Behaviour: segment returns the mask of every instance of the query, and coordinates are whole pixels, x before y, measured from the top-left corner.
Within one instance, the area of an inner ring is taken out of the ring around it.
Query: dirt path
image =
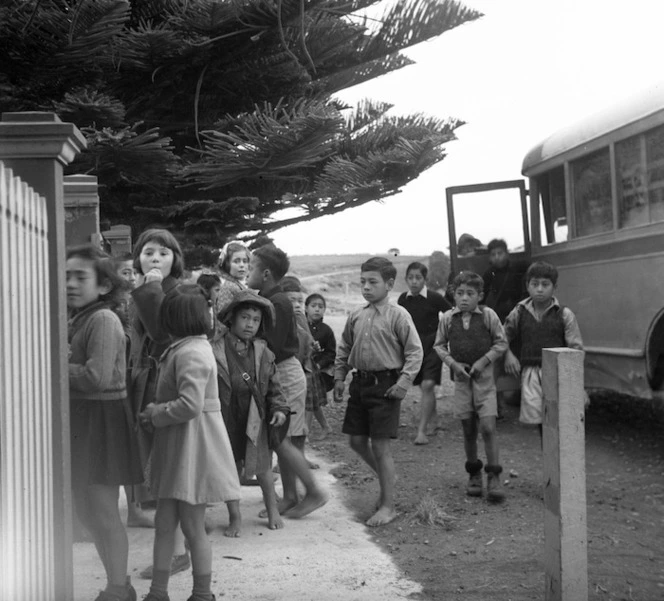
[[[400,518],[386,526],[369,531],[362,523],[372,512],[378,489],[375,477],[351,452],[340,429],[344,406],[330,405],[325,409],[335,432],[324,441],[310,444],[317,457],[325,458],[320,474],[334,495],[328,506],[301,521],[288,521],[284,532],[271,532],[255,517],[261,504],[258,488],[243,488],[244,537],[229,541],[216,530],[211,537],[214,548],[214,589],[218,600],[333,601],[339,600],[378,601],[397,599],[491,601],[539,601],[543,599],[544,553],[540,442],[536,431],[519,426],[517,407],[508,407],[507,418],[499,423],[499,438],[508,496],[501,506],[464,496],[463,442],[458,424],[450,417],[447,398],[439,397],[440,430],[427,446],[412,445],[419,406],[416,389],[404,401],[401,430],[393,448],[399,476],[397,504]],[[664,601],[664,424],[641,406],[595,399],[587,414],[588,581],[590,601]],[[100,566],[90,543],[75,545],[77,601],[90,600],[103,585]],[[152,530],[130,529],[130,573],[135,574],[151,561]],[[179,574],[172,579],[172,601],[187,600],[190,589],[190,574]],[[148,591],[149,582],[133,579],[140,596]],[[225,523],[225,509],[213,509],[212,518]]]

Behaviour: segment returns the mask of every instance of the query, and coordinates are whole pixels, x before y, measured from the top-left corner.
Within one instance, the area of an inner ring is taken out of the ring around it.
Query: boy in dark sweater
[[[535,262],[526,271],[526,281],[529,298],[522,301],[510,312],[505,322],[505,333],[509,343],[518,340],[520,348],[520,355],[518,359],[509,348],[505,358],[505,370],[510,374],[521,379],[521,399],[520,422],[528,424],[537,424],[542,435],[542,406],[543,402],[541,374],[542,352],[544,348],[566,347],[583,351],[583,343],[579,327],[574,313],[567,307],[561,306],[554,295],[558,278],[558,272],[555,266],[544,262]]]
[[[441,294],[427,289],[426,280],[428,273],[427,267],[419,262],[414,262],[407,266],[406,280],[409,290],[400,295],[397,302],[407,310],[412,318],[423,346],[424,358],[421,369],[414,381],[414,385],[421,385],[421,411],[418,429],[414,444],[419,445],[426,445],[429,441],[426,433],[427,425],[433,420],[433,432],[437,421],[435,391],[435,386],[441,383],[442,362],[433,347],[439,322],[440,314],[452,308],[450,304]]]
[[[449,368],[455,382],[454,413],[462,422],[466,460],[465,467],[470,476],[465,492],[470,496],[482,496],[482,463],[479,459],[477,441],[478,427],[484,441],[487,463],[484,469],[487,474],[487,496],[490,501],[502,501],[504,497],[500,476],[502,469],[499,462],[499,452],[496,434],[496,423],[497,407],[493,363],[507,350],[507,343],[502,325],[496,313],[488,307],[478,308],[483,295],[483,279],[474,272],[465,271],[458,274],[454,279],[453,285],[456,307],[444,314],[440,322],[434,347],[441,359]]]

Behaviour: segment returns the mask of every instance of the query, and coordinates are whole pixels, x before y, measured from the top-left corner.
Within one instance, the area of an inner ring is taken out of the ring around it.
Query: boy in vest
[[[507,342],[500,319],[491,308],[477,306],[483,297],[483,280],[478,274],[468,271],[458,273],[454,279],[453,288],[456,307],[444,313],[438,328],[434,349],[449,368],[455,383],[455,393],[453,403],[453,412],[462,422],[466,459],[465,468],[469,475],[466,493],[470,496],[482,496],[482,462],[478,457],[477,435],[479,430],[483,437],[487,463],[484,469],[487,474],[487,497],[489,501],[496,502],[502,501],[505,495],[501,484],[499,454],[496,432],[497,403],[493,364],[507,350]]]
[[[387,258],[373,257],[362,264],[360,278],[362,294],[367,304],[353,311],[347,320],[336,355],[334,393],[335,402],[342,402],[347,372],[354,367],[342,432],[349,435],[350,447],[379,475],[380,495],[376,512],[365,522],[369,526],[381,526],[394,520],[397,515],[394,502],[395,468],[389,439],[397,438],[401,402],[421,367],[423,356],[422,346],[411,316],[404,308],[389,302],[388,296],[394,285],[397,270]]]
[[[535,262],[526,271],[526,282],[529,298],[522,301],[510,312],[505,322],[505,330],[508,342],[518,340],[520,348],[519,359],[508,349],[505,359],[505,371],[516,377],[521,377],[521,402],[520,419],[521,423],[538,425],[541,438],[542,433],[542,409],[543,401],[541,371],[543,349],[561,347],[583,350],[583,343],[579,327],[574,314],[569,308],[561,306],[554,295],[558,277],[558,272],[555,266],[545,262]]]

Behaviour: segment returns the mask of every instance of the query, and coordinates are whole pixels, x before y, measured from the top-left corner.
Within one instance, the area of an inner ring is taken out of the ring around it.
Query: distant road
[[[354,269],[349,269],[317,274],[300,277],[300,281],[303,281],[317,278],[334,276],[339,275],[351,273],[356,273],[359,268],[352,268]]]

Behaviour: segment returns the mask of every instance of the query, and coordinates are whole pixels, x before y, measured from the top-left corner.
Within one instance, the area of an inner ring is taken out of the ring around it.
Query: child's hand
[[[144,283],[149,283],[154,281],[158,282],[162,282],[164,278],[162,273],[159,268],[152,268],[146,275],[145,273],[145,278]]]
[[[145,408],[143,412],[139,413],[139,422],[141,426],[145,429],[149,430],[153,429],[152,416],[155,412],[156,406],[154,403],[149,403]]]
[[[314,340],[312,344],[312,347],[315,352],[319,352],[322,350],[320,345],[319,341]]]
[[[276,411],[273,416],[269,424],[273,426],[280,426],[284,424],[286,420],[286,416],[283,412],[279,411]]]
[[[515,377],[518,378],[520,377],[521,367],[520,362],[512,352],[508,349],[505,357],[504,368],[506,373]]]
[[[404,399],[408,391],[397,384],[392,385],[385,393],[385,397],[392,400],[402,400]]]
[[[470,370],[469,375],[471,379],[473,379],[480,375],[481,372],[489,365],[490,361],[484,356],[474,362]]]
[[[469,366],[464,363],[460,363],[455,361],[451,364],[450,369],[453,373],[455,377],[461,381],[466,382],[470,380]]]
[[[334,400],[337,404],[343,401],[343,397],[345,386],[344,381],[340,380],[335,380],[334,385]]]

